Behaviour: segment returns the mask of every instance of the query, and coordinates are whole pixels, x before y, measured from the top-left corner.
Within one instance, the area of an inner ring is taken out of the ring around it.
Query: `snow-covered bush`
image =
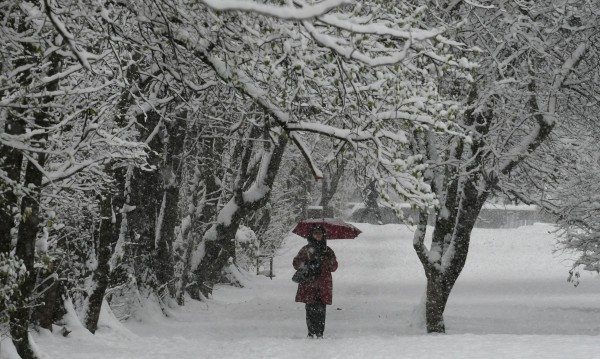
[[[12,299],[18,294],[19,286],[25,279],[27,272],[22,260],[18,260],[10,255],[4,253],[0,253],[0,325],[8,321],[10,312],[16,309]]]
[[[256,233],[251,228],[241,225],[236,234],[235,240],[236,244],[236,264],[241,268],[247,271],[251,271],[255,266],[258,253],[259,245],[258,239]]]

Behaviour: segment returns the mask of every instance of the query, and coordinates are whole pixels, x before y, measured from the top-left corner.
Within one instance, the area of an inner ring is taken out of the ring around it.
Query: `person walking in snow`
[[[338,264],[335,254],[331,248],[327,246],[326,234],[324,228],[320,225],[315,225],[311,230],[308,237],[308,244],[301,248],[297,255],[293,260],[293,267],[297,270],[306,266],[309,271],[309,279],[303,282],[298,284],[298,288],[295,301],[305,303],[306,315],[306,320],[309,338],[322,338],[325,327],[326,311],[326,305],[332,305],[332,293],[333,283],[331,273],[337,270]]]

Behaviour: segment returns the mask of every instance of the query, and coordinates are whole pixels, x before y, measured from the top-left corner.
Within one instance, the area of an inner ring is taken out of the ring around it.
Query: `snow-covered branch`
[[[500,172],[506,174],[510,172],[520,161],[534,151],[549,135],[556,123],[556,110],[557,94],[569,74],[580,60],[589,46],[586,42],[580,44],[572,54],[563,64],[560,70],[555,76],[551,88],[552,90],[547,101],[547,112],[539,112],[538,95],[533,79],[530,84],[531,98],[529,102],[537,122],[535,126],[522,141],[509,151],[499,167]]]
[[[338,38],[319,32],[312,23],[304,20],[303,26],[314,39],[321,45],[334,51],[344,57],[348,59],[356,60],[364,63],[372,67],[391,65],[399,63],[408,57],[409,53],[409,49],[411,45],[411,41],[406,41],[402,50],[400,51],[391,52],[391,54],[383,56],[372,57],[362,52],[353,46],[344,45],[340,45]]]
[[[385,130],[370,131],[355,129],[345,129],[318,123],[306,122],[292,122],[284,125],[284,128],[291,131],[302,131],[316,133],[341,140],[354,142],[369,141],[373,140],[375,138],[387,138],[397,142],[398,143],[407,143],[407,137],[404,131],[393,132]]]
[[[304,6],[300,8],[289,6],[280,6],[270,5],[253,1],[241,0],[200,0],[205,4],[214,10],[223,11],[238,11],[251,12],[286,20],[302,20],[311,19],[322,15],[342,5],[354,3],[352,0],[327,0],[311,5]]]
[[[65,25],[61,20],[56,14],[50,3],[51,0],[44,0],[44,6],[45,12],[47,16],[50,20],[52,24],[59,33],[68,43],[73,53],[79,61],[83,67],[89,71],[93,70],[92,69],[88,60],[88,56],[86,52],[80,48],[76,42],[74,37],[67,29]]]
[[[361,34],[370,34],[383,36],[386,35],[394,38],[403,39],[409,41],[421,41],[433,39],[443,34],[446,30],[444,29],[427,29],[427,30],[416,28],[408,30],[399,29],[389,26],[391,23],[375,23],[363,24],[351,22],[336,15],[328,14],[318,18],[318,21],[334,27],[354,33]],[[456,45],[460,45],[459,43],[455,43]]]
[[[415,231],[413,235],[413,246],[418,257],[420,261],[425,268],[430,269],[433,267],[433,264],[429,257],[429,251],[425,244],[425,239],[427,227],[428,219],[428,212],[425,208],[419,211],[419,220]]]

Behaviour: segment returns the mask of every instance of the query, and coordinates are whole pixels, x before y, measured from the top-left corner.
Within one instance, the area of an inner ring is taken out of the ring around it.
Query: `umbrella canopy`
[[[311,229],[316,225],[322,226],[325,230],[327,239],[351,239],[357,237],[361,232],[358,228],[340,219],[330,218],[324,218],[320,219],[308,219],[300,221],[292,231],[294,233],[305,238],[309,236]]]

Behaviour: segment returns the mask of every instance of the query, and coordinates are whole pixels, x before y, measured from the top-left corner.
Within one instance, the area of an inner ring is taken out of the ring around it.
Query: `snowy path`
[[[291,260],[304,241],[298,237],[290,237],[275,261],[276,278],[249,276],[249,288],[220,287],[209,304],[190,301],[188,305],[175,311],[170,319],[156,317],[125,324],[131,332],[105,320],[114,328],[102,327],[96,336],[75,330],[68,338],[48,333],[34,336],[40,350],[52,358],[308,358],[319,356],[333,358],[431,358],[439,355],[445,358],[600,358],[600,278],[586,275],[581,285],[576,288],[566,282],[568,264],[551,253],[554,241],[547,232],[550,227],[539,225],[508,230],[475,230],[469,259],[451,297],[445,316],[448,335],[424,335],[422,329],[410,325],[412,312],[420,301],[425,285],[423,272],[413,251],[411,234],[405,227],[358,225],[364,232],[358,239],[329,242],[336,253],[340,266],[334,277],[334,304],[328,307],[325,340],[305,340],[304,306],[293,302],[296,285],[290,281],[292,273]]]

